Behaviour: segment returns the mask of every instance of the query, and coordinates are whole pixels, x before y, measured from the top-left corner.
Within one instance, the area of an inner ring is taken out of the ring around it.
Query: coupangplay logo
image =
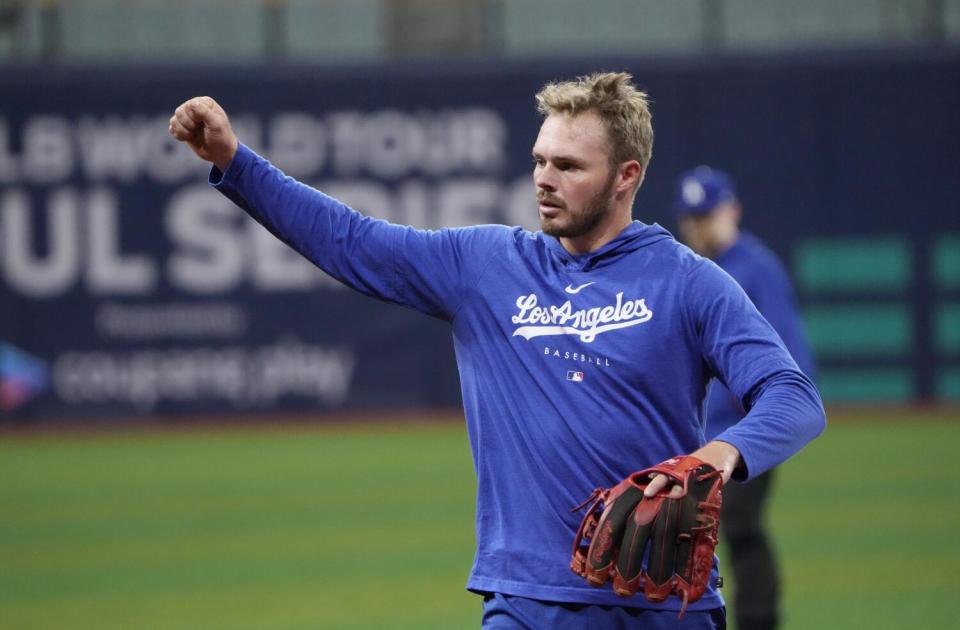
[[[15,410],[46,390],[49,384],[49,372],[46,362],[8,343],[0,342],[0,410],[7,412]]]

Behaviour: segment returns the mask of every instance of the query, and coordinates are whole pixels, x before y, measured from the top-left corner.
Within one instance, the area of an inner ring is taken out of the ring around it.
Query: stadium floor
[[[477,628],[481,604],[462,588],[472,559],[474,479],[462,422],[453,420],[424,424],[315,424],[203,427],[198,429],[72,432],[0,433],[0,628],[338,628]],[[827,434],[782,468],[771,512],[785,576],[785,629],[815,628],[953,628],[960,617],[957,570],[960,560],[960,482],[955,475],[960,413],[948,411],[833,412]]]

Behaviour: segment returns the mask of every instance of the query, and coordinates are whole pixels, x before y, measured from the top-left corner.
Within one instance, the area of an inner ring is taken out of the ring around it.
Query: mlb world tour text
[[[166,115],[74,116],[35,115],[19,123],[0,117],[0,274],[10,288],[28,298],[53,298],[79,287],[92,295],[150,296],[159,286],[194,294],[226,293],[245,283],[260,291],[301,291],[340,287],[278,242],[205,184],[207,168],[183,154],[188,150],[166,134]],[[529,174],[505,179],[507,125],[498,112],[481,107],[432,111],[340,111],[318,116],[297,112],[278,112],[268,117],[241,113],[233,121],[240,138],[290,175],[309,182],[371,216],[425,228],[495,222],[520,225],[531,222]],[[168,251],[146,250],[126,233],[155,222]]]
[[[283,244],[206,184],[208,169],[167,133],[167,113],[116,113],[0,117],[0,291],[41,311],[50,299],[70,298],[74,325],[86,332],[42,348],[30,345],[22,349],[47,363],[53,396],[68,405],[123,404],[145,411],[165,402],[224,401],[237,408],[265,405],[290,394],[335,405],[347,397],[358,360],[351,346],[326,346],[294,331],[271,333],[255,321],[257,295],[309,293],[319,289],[342,291],[343,287]],[[529,173],[506,175],[507,123],[498,112],[481,106],[427,110],[382,109],[366,111],[240,113],[232,118],[240,139],[288,173],[374,217],[424,228],[498,222],[518,225],[535,219]]]

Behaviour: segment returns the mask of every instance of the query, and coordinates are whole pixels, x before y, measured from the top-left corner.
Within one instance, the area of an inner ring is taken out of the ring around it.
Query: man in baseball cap
[[[776,330],[801,369],[813,379],[814,361],[804,333],[791,281],[781,261],[755,236],[740,228],[743,212],[732,178],[725,173],[707,166],[699,166],[679,176],[674,204],[682,240],[699,254],[713,260],[739,283],[761,313]],[[744,484],[732,483],[725,486],[720,530],[729,547],[736,589],[733,611],[739,630],[770,629],[777,627],[778,615],[779,583],[775,557],[763,523],[764,510],[774,474],[772,470]],[[717,381],[711,387],[707,410],[707,439],[725,430],[746,415],[740,401]]]
[[[675,208],[678,218],[681,238],[696,252],[719,263],[718,257],[738,240],[742,211],[732,179],[725,173],[707,166],[699,166],[681,176],[678,182]]]

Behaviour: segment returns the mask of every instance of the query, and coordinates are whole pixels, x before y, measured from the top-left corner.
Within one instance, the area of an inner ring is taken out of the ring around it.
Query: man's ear
[[[617,185],[617,192],[625,192],[632,193],[639,185],[642,181],[644,173],[642,168],[638,161],[634,160],[630,160],[620,164],[618,174],[621,182]]]

